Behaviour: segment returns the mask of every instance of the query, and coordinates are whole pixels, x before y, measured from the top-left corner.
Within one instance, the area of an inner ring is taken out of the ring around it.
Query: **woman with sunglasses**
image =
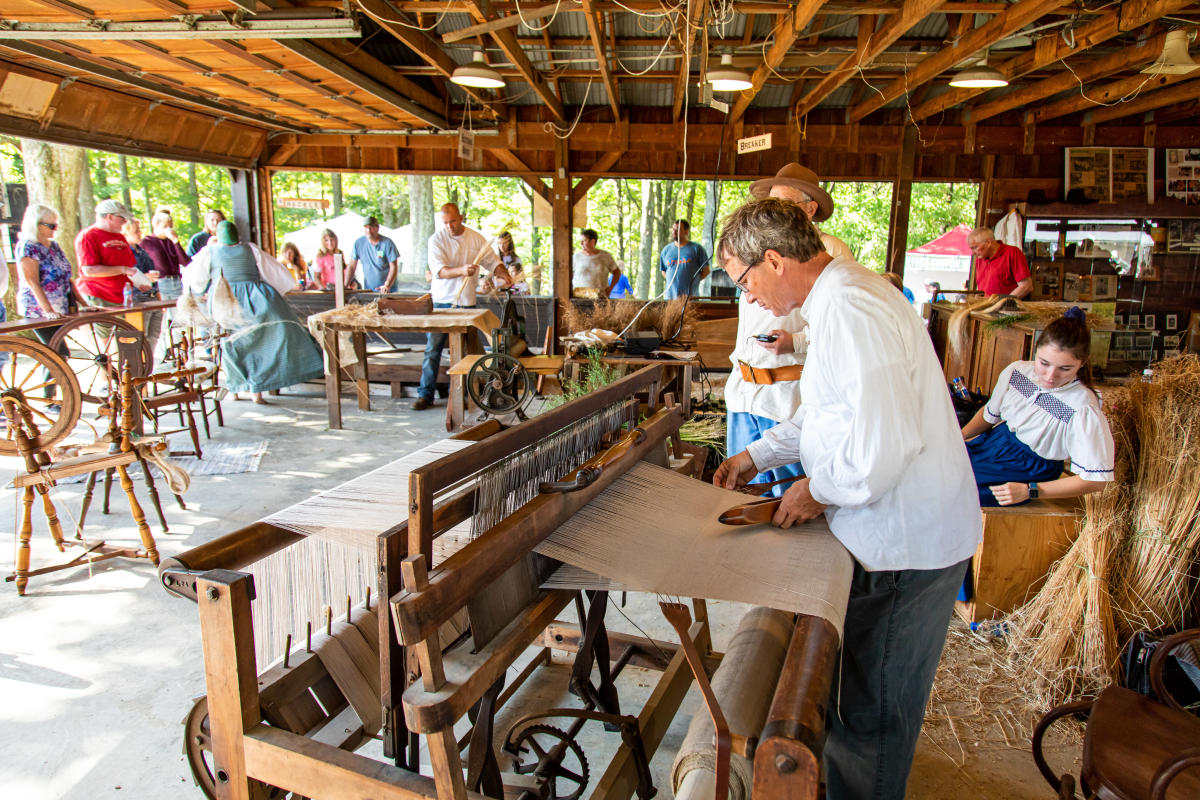
[[[59,244],[54,239],[58,226],[58,213],[52,208],[39,204],[32,204],[26,209],[21,228],[21,234],[15,249],[18,271],[19,286],[16,298],[17,311],[23,318],[53,320],[68,314],[71,289],[71,266]],[[33,330],[40,340],[47,344],[59,326],[53,326]]]

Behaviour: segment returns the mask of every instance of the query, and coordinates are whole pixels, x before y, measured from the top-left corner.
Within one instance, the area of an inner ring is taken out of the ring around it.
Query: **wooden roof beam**
[[[1182,76],[1168,76],[1162,75],[1152,81],[1138,98],[1106,108],[1102,108],[1089,112],[1084,116],[1083,124],[1090,125],[1103,123],[1142,113],[1167,106],[1194,100],[1200,93],[1200,78],[1185,82],[1169,81],[1176,84],[1168,88],[1150,88],[1156,83],[1167,77],[1178,78]],[[1169,82],[1162,81],[1163,87]]]
[[[551,190],[539,176],[522,159],[509,149],[495,149],[488,151],[503,164],[510,169],[545,200],[549,203]]]
[[[833,0],[823,6],[822,13],[842,16],[865,15],[885,15],[900,13],[902,6],[900,2],[873,2],[869,0],[854,3],[847,0]],[[471,13],[474,0],[448,0],[434,4],[427,0],[394,0],[391,4],[395,10],[411,13],[430,11],[431,5],[435,5],[438,12]],[[999,14],[1009,7],[1007,3],[996,0],[950,0],[942,10],[946,13],[966,13]],[[776,16],[792,14],[792,5],[776,0],[743,0],[738,2],[736,10],[744,14],[764,14]],[[610,0],[599,0],[597,10],[603,12],[628,10],[661,13],[663,8],[662,0],[622,0],[619,4]],[[499,0],[491,5],[496,12],[516,14],[517,3],[506,0]],[[580,11],[568,7],[564,5],[563,11]],[[521,9],[527,15],[528,11]]]
[[[534,67],[516,39],[515,33],[507,28],[488,33],[496,43],[557,120],[565,122],[566,116],[562,101],[553,92],[542,74]],[[497,17],[489,0],[470,0],[470,13],[479,22],[487,22]]]
[[[337,76],[409,116],[437,129],[445,129],[449,127],[449,123],[443,116],[424,107],[403,96],[391,88],[350,66],[338,57],[319,47],[312,42],[300,39],[276,40],[278,46],[288,49],[317,66]]]
[[[850,54],[845,60],[807,93],[795,107],[794,117],[801,118],[861,70],[871,65],[874,59],[916,24],[943,5],[946,0],[906,0],[901,13],[890,17],[881,29],[877,29],[876,17],[859,17],[859,42],[855,53]]]
[[[1159,54],[1165,41],[1165,33],[1146,40],[1116,53],[1075,64],[1071,69],[1064,69],[1055,75],[1008,93],[992,101],[968,107],[966,113],[971,122],[984,121],[1012,109],[1031,105],[1065,91],[1074,90],[1084,82],[1100,79],[1114,73],[1153,61]]]
[[[28,42],[6,40],[0,43],[1,48],[32,56],[66,68],[137,88],[155,95],[194,105],[224,117],[235,118],[252,122],[257,125],[299,133],[309,132],[310,128],[253,111],[245,110],[234,104],[214,100],[204,96],[193,94],[171,86],[147,80],[135,74],[130,69],[117,69],[82,58]]]
[[[691,56],[696,39],[696,32],[702,25],[702,21],[708,6],[707,0],[688,0],[687,14],[685,18],[686,29],[683,33],[679,72],[675,84],[672,112],[672,120],[679,120],[686,100],[689,81]],[[753,25],[753,16],[748,15],[746,22],[747,30],[751,30]]]
[[[594,0],[581,0],[589,35],[598,65],[601,78],[609,98],[609,104],[614,116],[614,121],[619,121],[621,117],[618,88],[609,65],[605,44],[603,39],[604,29],[599,13],[594,10]],[[697,5],[702,5],[699,0],[695,0]]]
[[[514,28],[525,22],[532,22],[554,14],[560,10],[567,11],[572,9],[563,7],[562,2],[555,2],[532,9],[521,9],[519,13],[514,13],[482,23],[465,27],[442,35],[443,43],[454,43],[478,35],[505,29]]]
[[[1132,106],[1137,104],[1133,101],[1120,102],[1122,98],[1135,93],[1139,96],[1143,94],[1184,82],[1190,76],[1165,74],[1153,75],[1144,75],[1139,73],[1116,81],[1101,87],[1084,88],[1084,93],[1074,94],[1056,102],[1040,106],[1024,115],[1025,125],[1039,123],[1089,109],[1095,109],[1102,104],[1118,103],[1119,106]],[[1093,119],[1107,109],[1102,108],[1101,112],[1087,115]],[[1193,89],[1198,84],[1188,83]],[[1160,47],[1152,57],[1157,57]],[[1124,113],[1118,116],[1128,115]]]
[[[1150,0],[1139,3],[1124,3],[1074,30],[1070,45],[1057,33],[1041,37],[1031,49],[993,66],[1011,81],[1052,64],[1058,60],[1081,52],[1193,4],[1194,0]],[[953,89],[914,108],[912,114],[914,120],[918,121],[962,103],[988,89]],[[976,122],[986,118],[972,115],[971,119]]]
[[[1046,14],[1068,4],[1069,0],[1021,0],[995,16],[983,26],[976,28],[960,39],[954,45],[926,58],[914,69],[886,86],[882,92],[873,93],[864,101],[850,110],[849,120],[855,123],[886,104],[934,78],[955,65]]]
[[[742,117],[755,96],[761,89],[767,78],[782,61],[813,17],[823,4],[822,0],[800,0],[793,6],[789,7],[789,14],[778,21],[773,32],[774,42],[765,54],[764,63],[757,66],[751,78],[752,86],[748,97],[746,92],[741,93],[731,109],[728,120],[732,124],[736,124]]]
[[[426,32],[400,24],[396,20],[396,9],[383,0],[355,0],[360,9],[373,18],[377,24],[406,46],[429,65],[433,67],[445,78],[450,78],[457,65]],[[499,117],[507,117],[506,106],[497,103],[471,87],[458,87],[482,106],[492,109]]]

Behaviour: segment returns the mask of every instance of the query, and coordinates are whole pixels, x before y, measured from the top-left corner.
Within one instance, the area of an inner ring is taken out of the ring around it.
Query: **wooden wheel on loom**
[[[0,397],[7,397],[29,408],[40,433],[33,441],[33,446],[39,450],[47,449],[57,443],[72,431],[79,419],[82,404],[80,387],[76,378],[64,360],[50,348],[34,340],[18,336],[0,336]],[[0,424],[0,455],[10,456],[19,454],[13,431],[5,422]]]
[[[124,319],[109,317],[94,320],[85,316],[67,322],[55,333],[50,342],[51,349],[65,357],[70,368],[77,376],[83,400],[98,405],[107,402],[111,383],[119,379],[119,355],[117,338],[119,334],[129,332],[141,333],[138,328]],[[141,364],[131,366],[134,376],[150,374],[153,358],[153,343],[144,340],[141,350]]]
[[[197,786],[208,799],[216,800],[216,781],[212,764],[211,745],[207,697],[203,696],[196,701],[184,721],[185,733],[183,751]],[[284,791],[255,780],[250,780],[250,800],[272,800],[283,797]]]

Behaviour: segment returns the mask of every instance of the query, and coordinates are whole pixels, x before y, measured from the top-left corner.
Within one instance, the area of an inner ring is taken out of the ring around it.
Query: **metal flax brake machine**
[[[259,606],[290,603],[278,589],[241,571],[269,554],[285,554],[310,538],[264,520],[171,559],[159,571],[165,588],[198,603],[208,694],[189,714],[185,752],[207,794],[214,797],[411,798],[521,797],[530,800],[654,797],[651,760],[693,680],[698,680],[716,731],[699,737],[716,758],[708,773],[718,796],[738,778],[730,760],[752,766],[754,798],[817,798],[825,707],[836,658],[839,634],[825,619],[762,609],[782,619],[781,642],[773,670],[741,667],[754,682],[766,685],[761,720],[751,729],[738,729],[738,702],[715,694],[708,678],[724,656],[711,650],[705,601],[682,604],[662,604],[681,641],[677,645],[606,631],[607,592],[542,589],[543,578],[559,564],[532,551],[557,528],[643,459],[666,467],[682,421],[678,406],[660,401],[661,367],[652,366],[508,430],[493,421],[466,432],[478,442],[445,442],[461,449],[408,470],[407,514],[369,536],[374,583],[357,602],[343,595],[319,599],[332,609],[288,635],[279,659],[260,675],[255,654]],[[523,708],[507,730],[496,729],[497,712],[550,657],[551,648],[575,653],[569,684],[579,704],[571,708]],[[632,710],[620,695],[618,679],[627,665],[662,671],[645,706]],[[581,726],[597,722],[621,741],[608,765],[591,764],[577,736]],[[378,732],[388,764],[353,752]],[[542,649],[509,681],[515,662],[528,659],[532,645]],[[578,624],[558,619],[573,606]],[[562,727],[545,724],[549,717],[568,720]]]

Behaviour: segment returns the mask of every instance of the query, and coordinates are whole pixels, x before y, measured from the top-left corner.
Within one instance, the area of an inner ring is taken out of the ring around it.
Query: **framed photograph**
[[[1181,337],[1179,335],[1163,336],[1163,346],[1166,348],[1178,348],[1179,346]]]
[[[1109,361],[1122,361],[1126,360],[1127,353],[1123,350],[1109,350]]]
[[[1140,319],[1139,315],[1135,314],[1130,314],[1128,319],[1128,323],[1129,327],[1136,328],[1140,326]]]
[[[1140,349],[1148,348],[1153,345],[1153,334],[1147,334],[1137,334],[1135,337],[1135,346]]]
[[[1163,354],[1163,358],[1170,358],[1180,356],[1182,352],[1178,349],[1170,349],[1168,350],[1164,350]]]
[[[1167,248],[1169,252],[1195,252],[1200,251],[1200,219],[1170,219],[1168,223],[1168,233]]]
[[[1116,314],[1114,317],[1114,324],[1119,326],[1124,324],[1124,316],[1120,314]]]
[[[1178,314],[1167,314],[1165,318],[1165,325],[1166,329],[1171,331],[1178,330]]]
[[[1154,168],[1153,148],[1146,148],[1065,147],[1065,192],[1069,193],[1073,189],[1081,190],[1088,199],[1104,203],[1114,203],[1126,201],[1153,202]]]
[[[1113,347],[1118,350],[1123,351],[1130,350],[1134,345],[1134,336],[1130,333],[1119,333],[1114,335],[1113,342]]]
[[[1142,322],[1143,322],[1142,327],[1145,329],[1156,329],[1156,316],[1151,314],[1143,315]]]
[[[1167,197],[1180,199],[1189,204],[1200,204],[1200,192],[1194,187],[1195,179],[1200,173],[1200,148],[1171,148],[1166,151],[1166,170],[1164,183]]]

